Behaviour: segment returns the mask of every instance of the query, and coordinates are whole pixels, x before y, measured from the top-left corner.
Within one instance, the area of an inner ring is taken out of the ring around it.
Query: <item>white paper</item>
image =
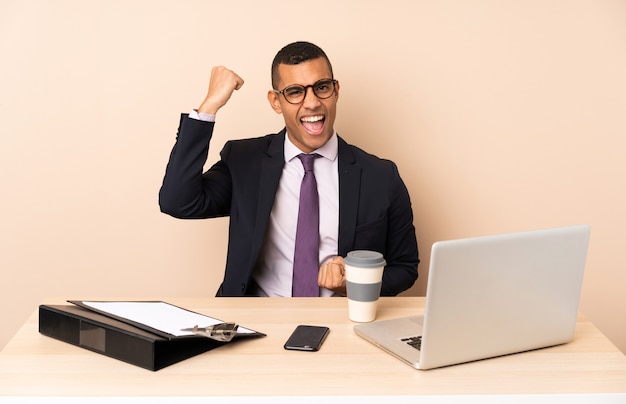
[[[100,311],[138,323],[143,324],[157,330],[176,336],[183,336],[194,335],[192,331],[182,331],[182,329],[188,328],[192,328],[197,325],[200,328],[222,323],[222,321],[175,306],[165,302],[117,301],[81,301],[87,306]],[[254,331],[242,327],[238,327],[237,333],[254,333]]]

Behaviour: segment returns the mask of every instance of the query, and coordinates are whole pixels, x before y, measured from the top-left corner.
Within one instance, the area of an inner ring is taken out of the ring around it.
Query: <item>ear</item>
[[[279,95],[272,90],[271,89],[268,93],[267,97],[270,104],[273,110],[278,114],[282,114],[282,108],[280,104]]]

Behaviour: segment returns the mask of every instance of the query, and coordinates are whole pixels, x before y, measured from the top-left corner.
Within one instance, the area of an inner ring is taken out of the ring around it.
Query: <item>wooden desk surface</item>
[[[213,350],[154,372],[38,334],[37,310],[0,353],[0,396],[278,396],[299,395],[314,396],[506,394],[599,393],[626,393],[626,358],[592,323],[580,315],[574,340],[568,344],[529,352],[427,371],[415,370],[355,335],[352,329],[353,323],[347,319],[347,301],[342,298],[220,298],[185,299],[176,298],[163,300],[210,316],[239,323],[267,334],[264,338],[244,340]],[[283,344],[297,324],[327,325],[332,329],[320,352],[284,351]],[[377,320],[423,313],[424,298],[416,297],[381,298]],[[44,302],[48,304],[64,304],[59,300]]]

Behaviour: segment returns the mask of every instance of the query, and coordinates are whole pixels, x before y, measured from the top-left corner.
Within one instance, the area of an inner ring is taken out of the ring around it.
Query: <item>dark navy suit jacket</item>
[[[179,126],[176,143],[171,153],[159,197],[161,211],[177,218],[191,219],[230,216],[228,252],[224,277],[217,296],[244,296],[252,293],[253,286],[252,275],[262,248],[274,199],[284,164],[284,143],[285,131],[257,138],[228,141],[221,152],[221,159],[203,174],[214,123],[192,119],[183,113]],[[409,195],[394,163],[369,154],[339,138],[338,146],[339,194],[339,225],[338,254],[345,257],[348,251],[366,249],[383,253],[387,263],[384,271],[381,295],[395,295],[411,287],[417,278],[418,250]]]

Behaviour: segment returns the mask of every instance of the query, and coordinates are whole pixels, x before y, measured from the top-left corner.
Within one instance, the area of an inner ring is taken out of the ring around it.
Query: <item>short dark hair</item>
[[[278,71],[279,64],[296,65],[311,60],[319,58],[324,58],[326,61],[330,70],[331,76],[330,78],[334,78],[331,64],[325,52],[318,46],[308,42],[302,41],[298,41],[287,45],[280,50],[276,55],[272,63],[271,71],[272,87],[277,90],[277,84],[280,79]]]

